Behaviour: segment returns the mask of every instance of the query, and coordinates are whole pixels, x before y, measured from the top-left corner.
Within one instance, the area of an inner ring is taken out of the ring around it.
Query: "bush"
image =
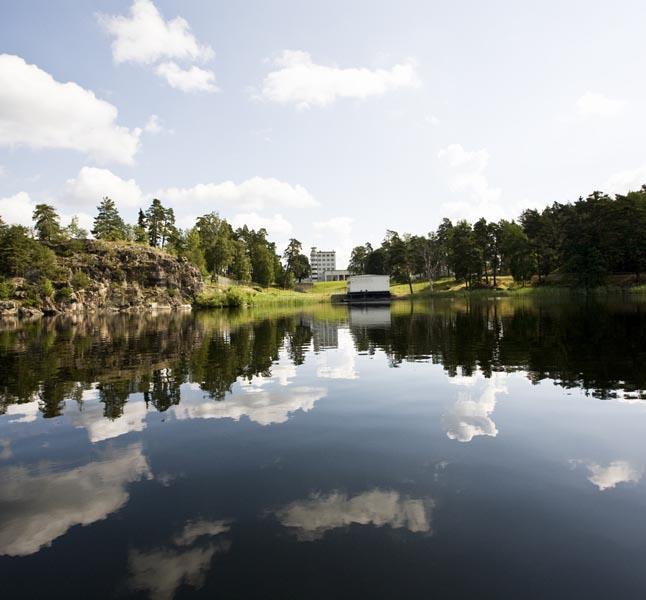
[[[248,304],[248,297],[240,290],[232,287],[226,290],[225,297],[225,302],[224,306],[233,307],[242,307]]]
[[[10,299],[13,295],[15,290],[15,286],[8,281],[0,280],[0,300],[6,300]]]
[[[73,288],[77,290],[81,290],[86,288],[90,285],[91,281],[87,274],[82,271],[77,271],[73,273],[70,281]]]
[[[64,301],[68,300],[72,297],[73,293],[73,289],[67,286],[57,290],[55,297],[57,301]]]
[[[44,298],[49,298],[53,296],[55,289],[50,279],[44,278],[41,281],[39,290],[40,294]]]

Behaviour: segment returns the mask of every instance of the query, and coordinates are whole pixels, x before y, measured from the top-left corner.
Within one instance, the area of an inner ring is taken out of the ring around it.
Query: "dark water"
[[[565,299],[558,301],[441,302],[349,311],[328,306],[305,310],[96,318],[33,324],[0,331],[0,595],[4,598],[509,598],[646,598],[646,303],[624,301],[588,303]]]

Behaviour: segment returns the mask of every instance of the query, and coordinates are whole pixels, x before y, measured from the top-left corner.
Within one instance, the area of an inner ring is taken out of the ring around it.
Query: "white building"
[[[328,271],[336,271],[336,253],[334,250],[326,251],[317,250],[316,246],[311,248],[310,259],[311,273],[310,277],[312,281],[323,281],[325,272]]]

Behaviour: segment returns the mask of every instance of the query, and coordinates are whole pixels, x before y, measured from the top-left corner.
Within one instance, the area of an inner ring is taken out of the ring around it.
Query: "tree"
[[[234,247],[232,260],[230,270],[232,277],[238,281],[247,282],[251,281],[252,273],[252,267],[251,260],[248,255],[244,241],[240,239],[234,240]]]
[[[14,225],[0,228],[0,275],[9,276],[32,276],[36,278],[53,276],[57,263],[55,254],[51,249],[29,236],[29,230],[23,226]]]
[[[469,289],[480,278],[482,262],[482,252],[478,247],[472,227],[466,220],[462,220],[452,227],[449,240],[450,254],[450,263],[456,279],[463,280]]]
[[[283,255],[286,270],[291,273],[299,282],[310,273],[310,266],[309,261],[306,256],[301,253],[302,243],[294,238],[290,239],[287,247]]]
[[[94,225],[92,232],[95,238],[110,241],[122,240],[126,238],[126,226],[117,209],[113,200],[106,196],[102,200],[97,208],[98,212],[94,220]]]
[[[158,247],[163,249],[168,241],[172,242],[173,236],[177,235],[177,230],[175,226],[175,218],[173,208],[165,208],[161,203],[159,199],[154,199],[142,218],[141,210],[138,220],[138,226],[146,226],[150,245],[154,247]]]
[[[367,273],[366,269],[368,256],[374,251],[370,243],[366,243],[365,245],[357,246],[352,250],[348,267],[348,271],[352,274],[358,275]]]
[[[138,212],[138,217],[137,224],[134,228],[134,241],[138,243],[145,244],[149,244],[149,240],[147,230],[147,221],[144,213],[141,207]]]
[[[386,256],[383,248],[378,248],[367,254],[365,264],[365,273],[369,274],[386,275]]]
[[[196,228],[200,237],[200,242],[208,271],[215,277],[226,274],[227,270],[233,259],[235,247],[234,247],[233,230],[226,220],[220,218],[216,211],[198,218]]]
[[[504,260],[514,280],[520,281],[524,284],[536,271],[536,263],[531,244],[529,240],[520,225],[512,221],[503,221],[500,222],[501,238],[501,247]]]
[[[37,204],[33,212],[33,218],[38,239],[42,241],[51,243],[61,239],[62,233],[58,215],[53,206],[46,204]]]
[[[79,227],[79,221],[77,216],[73,216],[69,224],[65,229],[65,235],[71,239],[76,240],[86,239],[88,236],[88,232],[83,228]]]

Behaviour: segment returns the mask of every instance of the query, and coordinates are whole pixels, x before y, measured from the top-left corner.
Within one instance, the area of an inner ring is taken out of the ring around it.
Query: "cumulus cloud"
[[[176,589],[183,583],[197,589],[202,586],[213,558],[217,554],[226,553],[230,548],[230,541],[217,537],[229,531],[230,527],[227,521],[215,521],[199,520],[187,522],[182,531],[171,540],[177,548],[167,546],[146,552],[134,549],[129,555],[129,568],[130,572],[129,587],[135,590],[147,590],[155,600],[170,600],[174,597]],[[203,537],[217,538],[202,547],[187,548]]]
[[[611,489],[622,483],[635,483],[640,480],[643,474],[643,469],[637,467],[624,460],[616,460],[605,466],[595,463],[587,463],[587,467],[589,472],[588,480],[593,484],[601,491]]]
[[[577,110],[580,116],[585,117],[614,117],[619,115],[625,109],[625,102],[607,97],[603,94],[588,91],[579,98],[576,103]]]
[[[187,21],[179,16],[166,22],[151,0],[134,0],[129,12],[129,16],[115,15],[99,15],[99,21],[105,29],[114,39],[112,43],[112,52],[115,63],[131,62],[141,64],[152,64],[162,59],[201,60],[210,60],[214,55],[212,48],[207,45],[201,45],[194,36]]]
[[[498,433],[496,426],[491,416],[495,408],[498,394],[507,392],[503,373],[493,373],[488,379],[480,373],[470,377],[451,378],[451,382],[466,389],[459,392],[457,401],[453,407],[443,418],[443,424],[449,438],[461,442],[471,442],[474,437],[483,436],[496,437]],[[484,382],[484,388],[475,399],[475,388]]]
[[[279,207],[294,208],[304,208],[318,206],[318,202],[314,198],[305,188],[299,185],[293,185],[271,178],[254,177],[238,184],[231,181],[215,183],[198,184],[189,188],[168,188],[158,191],[157,196],[179,206],[196,205],[210,205],[232,207],[239,209],[254,211]]]
[[[356,524],[380,527],[405,528],[414,533],[430,532],[430,510],[433,502],[429,499],[413,499],[401,496],[398,491],[374,489],[351,497],[339,491],[334,491],[326,495],[314,494],[307,499],[294,502],[274,512],[282,525],[292,530],[300,541],[312,541],[322,538],[327,531]]]
[[[157,549],[150,552],[131,551],[129,555],[129,566],[131,575],[129,581],[131,589],[149,591],[152,598],[156,600],[170,600],[174,597],[176,589],[183,583],[197,589],[202,586],[212,560],[217,551],[228,551],[229,543],[218,545],[212,545],[184,550],[178,550],[170,548]]]
[[[25,146],[37,149],[68,149],[85,153],[98,162],[116,162],[133,165],[135,155],[139,148],[141,131],[117,125],[118,112],[115,106],[96,97],[94,93],[72,82],[62,83],[57,81],[49,74],[18,56],[2,54],[0,58],[0,146]]]
[[[636,191],[640,190],[642,186],[646,184],[646,163],[636,168],[621,171],[614,174],[608,178],[603,189],[612,194],[624,194],[630,191]]]
[[[276,214],[271,217],[264,217],[255,212],[250,213],[240,213],[234,216],[231,223],[234,228],[241,227],[246,224],[250,229],[256,229],[265,228],[272,238],[277,237],[283,239],[288,236],[293,232],[293,225],[280,214]]]
[[[145,132],[153,135],[161,133],[164,129],[158,115],[152,114],[148,119],[144,127]]]
[[[90,394],[84,393],[83,402],[79,412],[71,415],[71,420],[75,427],[85,429],[91,442],[95,443],[122,436],[134,431],[143,431],[146,427],[146,417],[148,410],[146,404],[143,400],[130,400],[123,406],[123,413],[119,418],[111,419],[104,416],[104,406],[96,396],[96,390],[91,390]]]
[[[177,535],[173,539],[174,544],[180,546],[189,546],[202,537],[206,536],[211,537],[226,533],[230,530],[230,522],[223,520],[210,521],[206,520],[188,521],[182,531]]]
[[[195,419],[216,419],[227,418],[237,421],[244,416],[257,423],[264,426],[274,424],[285,423],[293,413],[300,411],[307,412],[313,409],[315,403],[326,395],[327,391],[324,387],[295,386],[278,389],[264,389],[256,382],[251,384],[247,383],[242,384],[240,393],[231,394],[223,400],[215,401],[209,398],[184,396],[181,404],[171,407],[168,412],[174,415],[178,420]]]
[[[365,99],[370,96],[377,96],[396,89],[408,87],[416,87],[420,84],[414,61],[409,61],[396,65],[389,69],[342,68],[314,63],[309,53],[303,51],[285,50],[273,62],[278,69],[268,73],[263,82],[260,97],[266,100],[283,104],[294,104],[300,108],[308,108],[314,106],[326,106],[341,98]]]
[[[529,207],[538,207],[542,205],[526,198],[516,202],[501,202],[502,192],[500,188],[492,187],[487,174],[487,168],[490,157],[489,152],[485,148],[474,151],[469,151],[459,144],[451,144],[445,148],[440,150],[437,156],[445,166],[449,190],[456,195],[457,199],[442,204],[440,212],[454,219],[465,219],[474,221],[481,217],[493,220],[516,218],[521,211]]]
[[[81,167],[81,169],[75,178],[68,179],[65,185],[64,194],[65,201],[73,206],[94,209],[104,196],[108,196],[114,200],[119,207],[128,208],[141,206],[145,199],[142,191],[134,179],[124,180],[107,169],[91,167]]]
[[[158,65],[155,70],[156,74],[165,79],[170,86],[185,92],[203,91],[208,92],[215,92],[219,90],[215,84],[215,77],[214,72],[194,66],[187,68],[183,68],[174,62],[165,62]]]
[[[191,31],[188,22],[180,16],[166,22],[152,0],[135,0],[131,6],[129,16],[115,15],[99,15],[99,21],[113,38],[112,47],[113,60],[117,63],[129,62],[142,65],[156,65],[154,72],[171,86],[184,92],[214,92],[219,90],[215,84],[215,76],[212,71],[195,66],[182,67],[175,61],[202,62],[211,60],[214,56],[213,49],[208,45],[200,44]]]
[[[106,454],[101,460],[71,469],[41,465],[31,468],[16,466],[0,470],[0,501],[8,508],[0,513],[0,554],[15,556],[25,556],[36,552],[67,532],[74,525],[87,525],[103,519],[125,505],[130,498],[126,488],[129,483],[153,477],[140,444],[134,444],[117,452]]]
[[[11,196],[0,198],[0,216],[5,223],[23,225],[28,227],[32,226],[32,215],[35,205],[28,193],[21,191]]]

